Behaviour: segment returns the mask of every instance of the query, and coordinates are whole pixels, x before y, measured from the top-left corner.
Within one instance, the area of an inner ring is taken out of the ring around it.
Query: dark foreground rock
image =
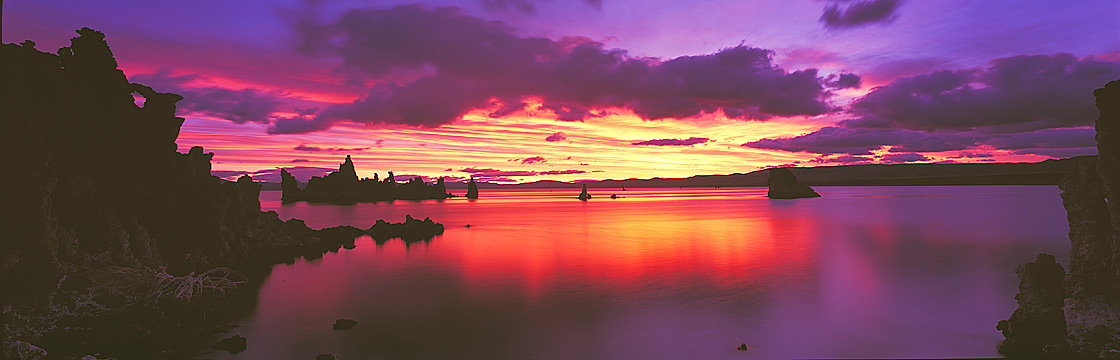
[[[811,187],[799,183],[791,171],[787,168],[777,168],[769,170],[768,187],[768,197],[774,199],[790,199],[820,197]]]
[[[1061,267],[1056,264],[1038,265],[1039,261],[1022,265],[1017,272],[1021,277],[1019,307],[1010,319],[1000,322],[999,327],[1007,338],[999,347],[1000,353],[1009,357],[1032,358],[1120,358],[1120,126],[1120,79],[1094,91],[1100,115],[1096,123],[1098,150],[1098,158],[1081,159],[1073,165],[1061,183],[1063,204],[1067,211],[1071,242],[1069,272],[1063,282],[1056,282],[1051,275],[1038,276],[1039,267]],[[1062,322],[1057,321],[1056,305],[1061,307]],[[1059,293],[1064,294],[1060,306],[1054,297]],[[1056,270],[1046,270],[1051,274],[1056,274]],[[1024,295],[1024,286],[1030,290]]]
[[[175,141],[184,119],[175,116],[175,104],[183,97],[128,82],[101,33],[84,27],[70,45],[53,54],[39,51],[32,42],[0,45],[0,107],[5,112],[0,118],[0,165],[6,171],[0,186],[0,215],[5,233],[0,239],[0,303],[2,307],[1,358],[32,358],[41,352],[52,358],[76,358],[88,354],[123,359],[179,358],[193,350],[210,347],[216,335],[229,329],[219,325],[223,320],[243,315],[255,300],[256,283],[276,264],[302,256],[312,257],[352,244],[365,230],[347,226],[318,230],[309,229],[301,220],[282,221],[275,212],[261,212],[259,198],[261,186],[246,176],[230,183],[210,175],[211,154],[196,146],[181,154]],[[133,95],[145,98],[142,106],[136,105]]]
[[[336,358],[333,354],[325,353],[324,354],[320,354],[316,356],[315,360],[335,360]]]
[[[1052,255],[1039,254],[1034,262],[1020,265],[1015,271],[1020,276],[1019,292],[1015,297],[1020,306],[1008,320],[1000,321],[996,328],[1007,338],[997,347],[1000,353],[1009,357],[1026,357],[1043,355],[1049,358],[1059,358],[1070,355],[1065,342],[1066,329],[1064,313],[1062,309],[1067,293],[1062,283],[1066,275],[1065,271]]]
[[[339,319],[333,324],[332,329],[335,330],[349,330],[359,323],[358,322],[350,319]]]
[[[240,336],[233,336],[223,339],[211,347],[214,349],[226,351],[235,354],[239,353],[247,349],[247,338]]]
[[[376,173],[372,179],[366,178],[359,180],[351,157],[347,155],[344,162],[340,164],[339,169],[323,177],[312,177],[304,188],[300,189],[296,180],[290,173],[282,169],[281,178],[282,202],[287,203],[302,201],[324,203],[349,204],[360,202],[386,201],[401,199],[411,200],[434,199],[445,199],[453,196],[446,191],[445,183],[442,177],[434,184],[427,184],[417,176],[402,184],[397,183],[392,172],[382,181]]]

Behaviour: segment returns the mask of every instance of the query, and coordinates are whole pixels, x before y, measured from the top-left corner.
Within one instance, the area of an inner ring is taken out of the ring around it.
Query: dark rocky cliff
[[[101,33],[84,27],[70,43],[55,54],[38,51],[32,42],[0,45],[0,105],[3,109],[0,148],[5,175],[0,186],[0,217],[5,234],[0,237],[0,300],[3,306],[3,342],[0,349],[5,358],[74,357],[97,353],[126,358],[155,358],[183,342],[169,334],[181,334],[187,326],[226,306],[224,297],[244,283],[265,274],[272,264],[340,248],[365,231],[348,226],[314,231],[298,220],[281,221],[275,212],[261,212],[259,200],[260,186],[247,177],[224,183],[210,173],[211,154],[196,146],[185,154],[177,152],[176,139],[184,119],[175,116],[175,105],[182,97],[128,82]],[[419,221],[409,229],[437,225]],[[143,107],[135,104],[134,96],[144,97]],[[168,291],[173,286],[187,286],[185,291]]]
[[[1007,357],[1054,358],[1120,358],[1120,79],[1094,91],[1100,115],[1096,123],[1099,157],[1083,159],[1073,165],[1060,185],[1070,227],[1069,235],[1071,244],[1068,276],[1052,259],[1026,264],[1020,267],[1020,292],[1016,297],[1020,305],[1010,319],[1000,322],[999,327],[1007,338],[998,349]],[[1059,281],[1048,275],[1039,277],[1040,270],[1023,270],[1048,268],[1046,272],[1063,276],[1065,281]]]

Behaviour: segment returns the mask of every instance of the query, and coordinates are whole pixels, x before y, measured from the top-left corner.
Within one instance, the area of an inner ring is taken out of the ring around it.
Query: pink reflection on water
[[[459,199],[336,206],[300,204],[280,207],[277,193],[262,194],[262,205],[317,227],[347,224],[365,227],[380,218],[398,222],[407,214],[432,218],[449,226],[446,233],[430,241],[408,245],[396,240],[377,247],[368,237],[359,240],[355,249],[326,254],[322,259],[277,266],[263,287],[258,308],[235,333],[248,337],[251,346],[238,359],[305,358],[328,352],[352,358],[478,358],[519,359],[913,357],[993,357],[1000,337],[993,324],[1014,310],[1015,265],[1042,251],[1065,255],[1064,213],[1054,187],[839,187],[818,189],[825,197],[818,199],[766,200],[764,188],[714,189],[632,189],[616,200],[593,189],[594,200],[584,203],[573,198],[579,189],[489,190],[476,202]],[[356,319],[360,325],[347,332],[329,330],[336,318]],[[742,341],[753,347],[746,353],[733,350]]]

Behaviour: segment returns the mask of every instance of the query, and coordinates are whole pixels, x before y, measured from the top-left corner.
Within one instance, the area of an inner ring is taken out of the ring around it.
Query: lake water
[[[248,337],[248,350],[235,356],[220,351],[202,355],[214,359],[309,359],[326,352],[348,359],[712,359],[919,357],[995,357],[1000,335],[994,325],[1015,310],[1016,266],[1045,251],[1068,265],[1068,229],[1057,186],[962,186],[958,187],[818,187],[822,199],[768,200],[765,188],[681,189],[591,189],[592,201],[577,201],[578,189],[482,189],[480,200],[402,201],[344,206],[308,204],[281,205],[279,191],[261,192],[262,207],[317,228],[346,224],[368,228],[377,218],[399,223],[408,214],[446,224],[446,232],[430,241],[409,244],[394,239],[380,246],[364,236],[354,249],[325,254],[321,259],[277,265],[262,286],[257,308],[230,333]],[[332,323],[342,317],[360,322],[350,331],[332,331]],[[734,350],[741,342],[749,345],[749,351]]]

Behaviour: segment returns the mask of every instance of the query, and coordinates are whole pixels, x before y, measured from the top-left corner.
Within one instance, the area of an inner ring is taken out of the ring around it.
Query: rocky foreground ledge
[[[1120,79],[1094,91],[1100,115],[1096,124],[1099,157],[1083,159],[1074,164],[1060,185],[1069,223],[1071,243],[1069,273],[1049,255],[1040,254],[1034,262],[1020,265],[1016,272],[1020,277],[1019,293],[1015,297],[1020,307],[1009,318],[996,325],[1006,338],[999,346],[998,351],[1009,358],[1084,359],[1107,358],[1120,360]]]
[[[3,327],[0,354],[7,359],[75,358],[159,359],[180,357],[197,343],[212,342],[225,317],[241,314],[254,303],[256,283],[276,264],[353,245],[355,236],[422,238],[442,233],[442,225],[410,218],[399,224],[378,223],[366,230],[348,227],[313,230],[299,220],[282,221],[275,212],[261,212],[259,197],[261,186],[245,176],[231,183],[210,175],[212,154],[194,146],[185,154],[177,152],[176,139],[184,119],[174,116],[180,95],[159,92],[140,84],[129,83],[101,33],[84,27],[68,46],[53,53],[38,51],[33,42],[0,45],[0,104],[5,114],[0,119],[0,164],[6,172],[0,187],[0,217],[5,234],[0,237],[0,301]],[[145,98],[144,106],[135,105],[134,95]]]

